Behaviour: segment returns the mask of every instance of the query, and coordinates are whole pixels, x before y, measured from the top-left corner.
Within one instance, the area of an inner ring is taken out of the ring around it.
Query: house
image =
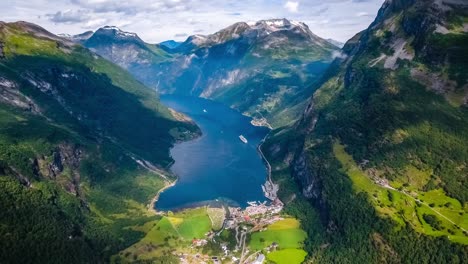
[[[265,260],[265,256],[262,254],[261,253],[253,263],[254,264],[263,264],[263,263]]]

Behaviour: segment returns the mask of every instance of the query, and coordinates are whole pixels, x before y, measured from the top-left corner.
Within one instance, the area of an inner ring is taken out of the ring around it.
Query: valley
[[[160,98],[163,104],[188,116],[201,128],[202,136],[195,140],[177,144],[171,151],[171,155],[175,162],[169,169],[179,178],[176,185],[162,193],[159,200],[156,204],[156,208],[166,211],[179,209],[218,201],[230,205],[245,207],[249,201],[266,201],[261,186],[265,183],[267,175],[266,170],[256,147],[268,132],[268,128],[251,126],[249,118],[221,104],[204,99],[191,97],[164,95]],[[248,139],[248,143],[244,143],[239,139],[239,135],[243,135]],[[244,192],[238,192],[241,188]]]
[[[134,33],[123,31],[115,27],[103,27],[84,38],[76,36],[70,38],[131,72],[141,82],[163,94],[171,94],[200,97],[218,101],[256,119],[264,119],[274,127],[277,127],[293,123],[305,104],[320,77],[339,53],[339,48],[312,33],[306,24],[285,19],[260,20],[253,23],[237,23],[210,35],[194,35],[173,48],[145,43]]]
[[[301,244],[305,235],[298,221],[282,213],[283,203],[275,197],[276,190],[269,189],[274,185],[269,177],[262,160],[263,154],[257,152],[257,147],[269,131],[265,128],[252,126],[249,118],[221,104],[204,99],[180,96],[164,95],[160,101],[171,109],[176,110],[197,123],[201,128],[202,136],[192,141],[178,143],[170,152],[175,161],[169,169],[178,177],[177,181],[167,185],[157,197],[156,203],[152,204],[157,215],[163,218],[154,223],[150,222],[142,226],[130,227],[136,230],[144,229],[146,225],[152,225],[143,239],[114,256],[114,261],[129,260],[146,260],[169,255],[177,258],[183,263],[215,262],[234,263],[257,259],[262,256],[267,259],[278,259],[276,263],[301,263],[307,253],[302,250]],[[248,143],[241,142],[237,137],[242,132],[248,139]],[[263,187],[268,189],[268,194],[261,191]],[[296,244],[291,244],[291,240],[297,239]],[[256,241],[247,243],[247,239]],[[265,236],[261,233],[268,230]],[[264,249],[268,253],[261,254]],[[291,257],[298,260],[292,262]],[[239,193],[240,188],[245,191]]]
[[[0,263],[42,263],[267,264],[332,263],[425,264],[468,263],[468,2],[457,0],[284,1],[255,2],[195,1],[67,1],[52,5],[41,0],[9,2],[11,17],[43,22],[49,29],[68,31],[57,35],[30,21],[0,22],[0,243]],[[173,40],[161,29],[170,27]]]

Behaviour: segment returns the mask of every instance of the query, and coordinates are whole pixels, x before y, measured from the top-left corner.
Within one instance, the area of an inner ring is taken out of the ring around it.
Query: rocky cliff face
[[[83,45],[109,60],[119,65],[124,68],[131,70],[134,66],[148,66],[159,61],[163,60],[165,52],[155,45],[151,45],[144,42],[139,38],[137,34],[123,31],[116,27],[108,26],[101,28],[91,35],[89,38],[85,39],[81,36],[75,36],[71,39],[83,43]]]
[[[161,65],[162,71],[169,74],[161,74],[158,82],[158,90],[163,92],[206,97],[223,102],[248,115],[259,118],[266,117],[273,126],[280,126],[291,122],[304,103],[307,96],[313,89],[313,85],[325,70],[338,49],[326,41],[313,34],[305,24],[284,19],[262,20],[255,23],[237,23],[212,35],[204,36],[192,36],[176,49],[183,54],[172,61]]]
[[[59,182],[66,191],[84,200],[85,198],[80,189],[80,175],[79,170],[84,154],[82,149],[78,145],[60,144],[48,155],[43,155],[33,160],[33,169],[38,180],[44,178],[53,180]]]

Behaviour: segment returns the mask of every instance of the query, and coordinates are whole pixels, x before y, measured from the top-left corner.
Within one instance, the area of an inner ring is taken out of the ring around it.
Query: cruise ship
[[[240,135],[239,138],[243,143],[247,144],[248,142],[246,138],[242,135]]]

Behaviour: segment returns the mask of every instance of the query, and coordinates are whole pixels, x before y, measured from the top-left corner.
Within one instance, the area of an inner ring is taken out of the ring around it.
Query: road
[[[269,162],[266,157],[262,151],[262,147],[263,145],[270,133],[268,133],[265,137],[261,142],[262,143],[258,146],[258,150],[262,158],[265,162],[267,166],[268,176],[268,180],[272,185],[273,183],[271,179],[271,170],[272,172],[271,166]]]
[[[401,191],[392,187],[388,185],[377,184],[380,185],[382,187],[398,192],[414,200],[415,201],[420,203],[426,206],[435,213],[437,214],[448,221],[449,222],[458,227],[465,232],[467,232],[467,230],[460,226],[444,215],[434,209],[426,203],[416,198],[415,198],[406,192],[405,191]]]
[[[247,232],[244,230],[241,231],[241,236],[240,240],[241,244],[241,254],[239,262],[240,263],[242,264],[243,262],[245,251],[245,243],[247,235],[246,236]]]

